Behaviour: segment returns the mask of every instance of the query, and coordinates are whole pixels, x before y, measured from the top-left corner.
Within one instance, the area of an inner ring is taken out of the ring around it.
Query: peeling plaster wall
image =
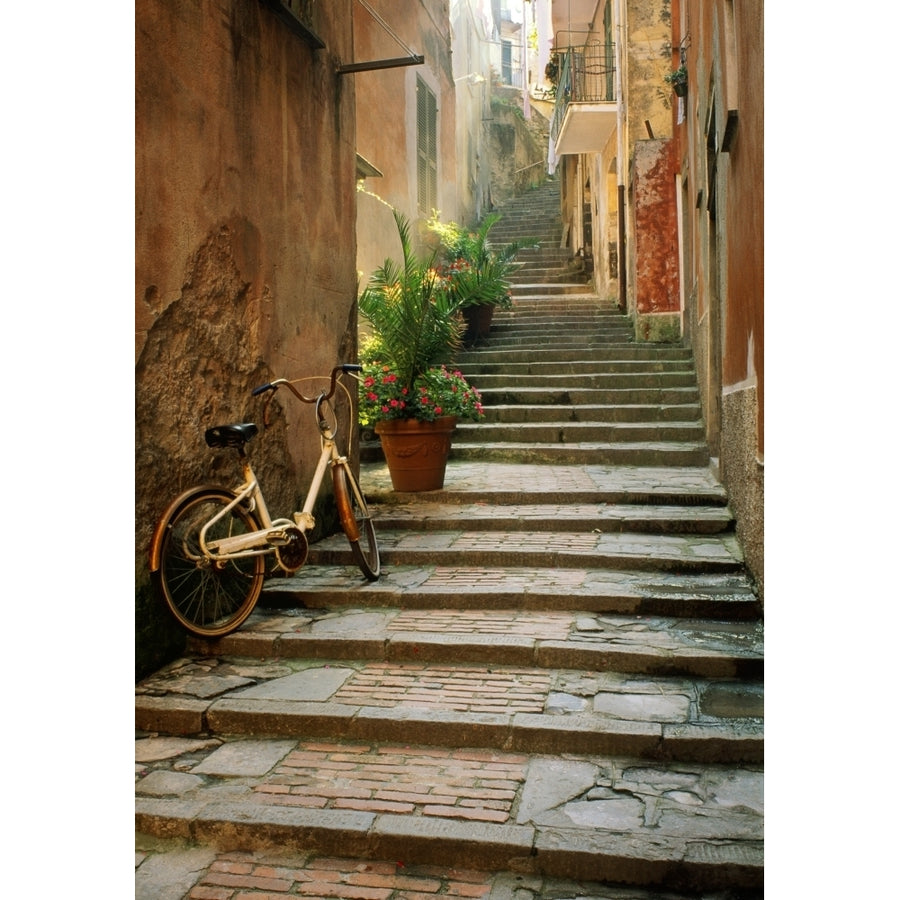
[[[260,402],[250,399],[250,389],[273,377],[317,374],[356,354],[356,221],[354,93],[352,81],[336,74],[336,59],[352,57],[349,0],[313,7],[311,26],[327,45],[316,51],[281,23],[264,4],[239,0],[138,0],[135,7],[136,165],[136,360],[135,375],[136,479],[136,568],[138,668],[159,664],[177,640],[149,591],[146,552],[153,524],[178,492],[198,482],[234,482],[238,473],[235,454],[210,451],[202,438],[205,427],[231,421],[260,421]],[[292,511],[318,453],[318,438],[310,432],[310,408],[286,399],[283,411],[275,410],[275,426],[251,444],[254,462],[274,515]]]
[[[640,336],[646,339],[648,335],[642,333],[644,327],[649,331],[653,326],[649,323],[641,324],[641,317],[662,313],[679,313],[679,275],[675,186],[675,154],[671,139],[636,142],[634,149],[632,195],[634,222],[635,271],[634,290],[637,328]]]

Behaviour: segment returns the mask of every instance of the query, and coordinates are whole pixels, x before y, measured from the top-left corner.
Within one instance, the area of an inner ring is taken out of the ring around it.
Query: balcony
[[[551,124],[551,135],[557,156],[601,151],[615,130],[617,119],[617,107],[615,93],[615,50],[613,45],[603,45],[598,43],[556,50],[559,63],[559,75],[557,83],[557,97]]]

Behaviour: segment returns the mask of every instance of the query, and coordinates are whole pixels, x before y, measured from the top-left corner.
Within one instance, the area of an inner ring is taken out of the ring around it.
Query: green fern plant
[[[402,256],[399,262],[389,258],[373,273],[359,300],[359,311],[371,325],[381,363],[389,366],[397,375],[399,386],[411,392],[417,380],[433,367],[449,362],[461,346],[465,326],[460,314],[460,300],[451,293],[447,279],[434,267],[436,253],[428,259],[420,259],[413,250],[408,219],[395,210],[393,214],[400,240]]]
[[[445,262],[445,271],[451,281],[452,288],[463,307],[483,305],[496,305],[506,309],[511,305],[510,294],[511,275],[518,266],[514,259],[520,250],[538,245],[538,241],[532,238],[515,241],[500,246],[492,244],[489,238],[490,231],[501,218],[499,213],[490,213],[473,232],[465,229],[455,222],[441,223],[436,212],[429,221],[429,227],[440,239]]]

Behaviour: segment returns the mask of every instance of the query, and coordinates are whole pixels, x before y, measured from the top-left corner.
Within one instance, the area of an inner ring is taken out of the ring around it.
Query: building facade
[[[763,2],[740,4],[728,0],[569,0],[553,5],[556,99],[550,144],[551,165],[559,170],[566,238],[573,255],[584,256],[600,296],[613,297],[633,319],[636,340],[685,342],[694,352],[710,451],[729,494],[748,565],[763,592]],[[677,69],[686,72],[686,88],[671,83]]]
[[[761,587],[764,580],[764,141],[764,37],[762,0],[737,4],[731,0],[672,0],[672,69],[684,66],[687,73],[686,94],[673,102],[673,119],[684,336],[693,348],[698,369],[710,447],[719,464],[737,522],[738,534],[750,567]]]
[[[158,666],[184,638],[175,632],[150,589],[146,555],[152,527],[170,500],[191,484],[236,480],[234,455],[209,451],[202,436],[206,427],[225,422],[258,420],[259,406],[249,392],[272,378],[319,374],[356,355],[356,133],[354,83],[339,67],[353,57],[352,0],[323,4],[300,0],[137,0],[135,7],[135,204],[136,354],[135,372],[136,444],[136,660],[139,673]],[[286,402],[270,429],[253,442],[254,465],[273,509],[286,514],[306,488],[299,482],[318,456],[319,442],[307,410]]]
[[[457,219],[459,212],[456,101],[451,45],[450,5],[447,1],[413,0],[402,4],[386,0],[368,0],[354,6],[354,50],[356,61],[387,65],[362,71],[355,75],[357,152],[379,174],[366,178],[358,199],[358,267],[362,285],[386,257],[397,258],[401,249],[391,211],[397,210],[410,221],[412,238],[418,245],[426,235],[425,222],[438,209],[445,220]]]

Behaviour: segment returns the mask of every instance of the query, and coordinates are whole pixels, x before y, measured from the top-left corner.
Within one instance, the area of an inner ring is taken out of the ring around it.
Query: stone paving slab
[[[279,611],[257,609],[238,632],[215,641],[193,641],[194,648],[233,656],[253,658],[372,659],[399,661],[462,661],[555,668],[560,667],[716,677],[763,677],[763,627],[761,621],[729,622],[654,616],[638,616],[562,611],[442,609],[426,610],[345,606],[334,609],[298,609]],[[236,688],[248,682],[233,676]]]
[[[582,752],[589,747],[650,758],[710,759],[715,753],[720,761],[760,761],[763,742],[763,689],[761,680],[750,679],[656,676],[641,672],[606,672],[482,664],[338,660],[332,661],[280,658],[277,663],[222,656],[184,657],[136,685],[136,726],[139,730],[177,735],[238,733],[287,737],[303,734],[326,738],[389,740],[401,735],[413,743],[519,748],[532,752]],[[235,675],[252,680],[252,686],[235,687],[231,680]]]
[[[580,529],[605,532],[612,531],[696,532],[717,533],[732,527],[732,515],[728,507],[717,505],[706,506],[640,505],[607,503],[581,504],[489,504],[483,501],[472,503],[445,503],[399,500],[395,502],[375,504],[372,511],[377,531],[409,528],[412,523],[420,530],[435,530],[459,527],[460,521],[464,521],[468,530],[522,531],[539,527],[542,533]]]
[[[135,900],[228,900],[256,896],[314,896],[326,900],[413,900],[444,897],[466,897],[475,900],[637,900],[696,900],[696,896],[676,893],[520,873],[494,873],[475,870],[462,865],[415,865],[402,854],[396,859],[362,860],[318,854],[305,847],[293,852],[280,848],[255,851],[224,850],[191,846],[188,842],[137,834],[135,870]],[[704,900],[733,900],[733,893],[706,894]],[[761,900],[762,891],[742,896],[742,900]]]
[[[639,532],[551,531],[493,531],[452,529],[433,531],[391,529],[376,530],[383,565],[440,563],[444,558],[464,559],[469,566],[541,566],[553,569],[590,566],[640,571],[701,572],[740,572],[743,568],[743,553],[736,536],[731,533],[709,534],[655,534]],[[308,561],[314,564],[351,564],[353,560],[344,534],[336,534],[310,546]]]
[[[511,503],[546,502],[537,498],[558,494],[560,498],[552,502],[568,503],[576,496],[582,502],[641,502],[645,499],[668,503],[665,498],[718,497],[723,504],[726,499],[725,489],[707,466],[637,466],[538,464],[455,460],[450,455],[443,490],[413,495],[416,499],[458,499],[460,495],[469,500],[473,491],[483,500],[494,503],[507,494]],[[365,492],[379,502],[385,502],[389,495],[400,496],[393,491],[387,465],[383,462],[363,462],[360,467],[360,484]]]
[[[272,578],[265,583],[259,605],[274,607],[399,606],[412,609],[429,609],[445,604],[446,591],[451,590],[455,608],[557,610],[731,619],[757,619],[760,613],[759,603],[745,575],[738,573],[645,573],[583,568],[552,569],[521,566],[399,565],[384,566],[379,581],[369,583],[353,565],[308,564],[291,578]]]
[[[763,778],[761,766],[728,767],[701,763],[667,763],[598,754],[564,757],[483,750],[425,747],[407,743],[330,743],[308,739],[276,742],[265,772],[243,745],[258,745],[258,739],[223,738],[218,746],[175,753],[168,759],[136,765],[136,825],[140,835],[208,842],[218,853],[191,860],[189,871],[199,873],[224,851],[239,844],[244,854],[279,847],[282,853],[345,854],[365,859],[404,860],[404,866],[443,866],[445,878],[462,859],[474,869],[546,876],[653,884],[664,878],[673,888],[762,888]],[[359,863],[333,868],[359,871]]]

